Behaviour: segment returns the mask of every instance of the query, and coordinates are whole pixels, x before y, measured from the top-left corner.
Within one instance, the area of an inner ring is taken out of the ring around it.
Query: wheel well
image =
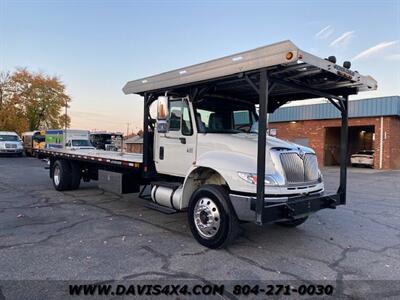
[[[182,196],[181,205],[180,209],[187,208],[191,196],[194,192],[196,190],[201,186],[207,184],[211,184],[225,186],[229,189],[229,187],[226,181],[220,173],[211,168],[205,167],[198,167],[191,172],[187,177],[185,181]]]

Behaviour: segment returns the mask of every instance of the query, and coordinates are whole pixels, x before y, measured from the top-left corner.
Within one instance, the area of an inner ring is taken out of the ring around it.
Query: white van
[[[22,141],[18,135],[17,133],[8,131],[0,131],[0,154],[15,154],[21,156],[22,156],[23,152],[23,146]]]

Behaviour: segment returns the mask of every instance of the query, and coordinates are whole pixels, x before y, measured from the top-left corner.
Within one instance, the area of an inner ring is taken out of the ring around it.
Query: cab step
[[[173,214],[179,212],[176,210],[168,207],[162,206],[153,202],[149,202],[145,204],[145,207],[158,211],[165,214]]]

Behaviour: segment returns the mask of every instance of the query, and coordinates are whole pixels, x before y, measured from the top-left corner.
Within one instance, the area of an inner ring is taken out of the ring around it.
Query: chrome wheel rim
[[[60,182],[60,168],[57,166],[55,166],[53,175],[53,179],[56,186],[58,186]]]
[[[216,235],[220,227],[220,214],[217,206],[214,201],[209,198],[200,198],[197,202],[195,206],[194,213],[194,221],[196,228],[198,232],[203,238],[210,239]]]

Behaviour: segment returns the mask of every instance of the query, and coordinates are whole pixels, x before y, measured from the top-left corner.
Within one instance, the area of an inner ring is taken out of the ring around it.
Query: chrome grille
[[[280,158],[286,177],[288,183],[300,183],[305,182],[314,181],[318,179],[318,165],[316,156],[313,154],[306,154],[303,160],[298,153],[281,153]]]
[[[304,165],[303,161],[297,153],[282,153],[280,156],[283,168],[284,169],[287,181],[290,183],[304,182]]]
[[[17,145],[15,144],[6,143],[5,146],[5,148],[10,149],[16,149],[17,147]]]
[[[318,173],[319,169],[318,168],[318,164],[316,155],[312,154],[306,154],[304,160],[305,181],[313,181],[318,180]]]

